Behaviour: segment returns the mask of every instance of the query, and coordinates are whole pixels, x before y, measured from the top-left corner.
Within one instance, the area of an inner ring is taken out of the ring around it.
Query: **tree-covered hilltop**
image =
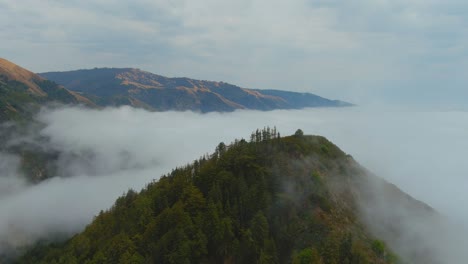
[[[318,136],[305,136],[299,129],[295,135],[281,138],[275,129],[268,128],[252,134],[250,141],[238,140],[229,145],[220,142],[213,154],[201,158],[189,165],[174,169],[171,173],[148,185],[139,193],[131,190],[117,200],[111,209],[100,213],[84,231],[63,243],[37,245],[23,256],[17,263],[295,263],[337,263],[400,263],[398,259],[381,241],[371,235],[357,215],[358,206],[348,185],[357,177],[367,177],[365,171],[359,169],[354,160],[325,138]]]

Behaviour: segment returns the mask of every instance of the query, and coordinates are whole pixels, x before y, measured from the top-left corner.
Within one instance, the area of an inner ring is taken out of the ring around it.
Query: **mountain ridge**
[[[167,77],[138,69],[132,68],[96,68],[62,72],[53,72],[39,73],[44,77],[52,80],[72,90],[86,95],[90,98],[94,98],[96,103],[103,106],[112,105],[135,105],[135,101],[153,110],[189,110],[205,112],[220,111],[232,111],[238,109],[271,110],[278,109],[296,109],[308,107],[330,107],[351,106],[352,104],[337,100],[331,100],[309,93],[301,93],[273,90],[248,89],[224,82],[199,80],[182,77]]]
[[[265,90],[244,88],[224,82],[199,80],[182,77],[175,77],[171,78],[134,68],[99,68],[62,72],[52,72],[36,74],[6,59],[0,58],[0,120],[4,121],[28,118],[42,106],[52,103],[68,104],[75,105],[80,104],[92,107],[102,107],[127,105],[154,111],[193,111],[205,113],[210,112],[228,112],[240,109],[259,110],[265,111],[279,109],[299,109],[309,107],[335,107],[352,106],[352,104],[343,101],[327,99],[313,94],[276,90]]]

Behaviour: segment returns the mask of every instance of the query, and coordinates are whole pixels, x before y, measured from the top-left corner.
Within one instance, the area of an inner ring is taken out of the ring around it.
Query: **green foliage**
[[[119,198],[110,210],[100,213],[84,231],[62,244],[37,247],[20,259],[19,263],[223,263],[346,263],[350,264],[365,263],[392,263],[385,259],[387,249],[383,250],[370,237],[354,219],[353,212],[347,209],[328,186],[332,177],[347,177],[346,155],[323,137],[297,136],[279,138],[276,130],[267,128],[252,134],[250,144],[244,140],[236,141],[232,145],[219,144],[212,155],[203,157],[191,164],[174,170],[138,193],[131,191]],[[336,176],[337,171],[343,171],[341,175]],[[323,145],[328,149],[324,153]]]
[[[40,106],[53,102],[65,104],[78,103],[77,99],[67,90],[53,82],[46,80],[36,81],[36,84],[47,94],[43,96],[36,95],[28,91],[28,87],[24,83],[14,80],[9,80],[5,75],[0,75],[0,121],[18,121],[31,119],[32,115],[37,112]]]
[[[382,241],[378,240],[374,240],[372,243],[372,249],[376,254],[380,256],[384,256],[385,254],[385,243]]]
[[[67,90],[64,88],[59,86],[54,82],[47,80],[40,80],[42,81],[37,81],[36,83],[47,95],[47,100],[50,101],[55,101],[67,104],[73,103],[77,103],[78,102],[76,98]]]
[[[318,251],[314,248],[306,248],[297,253],[293,256],[292,264],[322,264],[323,262],[321,257]]]
[[[300,129],[298,129],[298,131],[297,129],[294,135],[294,136],[299,137],[305,136],[304,135],[304,134],[302,130]]]
[[[34,109],[31,109],[31,105],[35,102],[35,97],[31,94],[27,92],[27,86],[20,82],[8,80],[5,76],[0,75],[0,121],[21,120],[21,119],[30,117]]]

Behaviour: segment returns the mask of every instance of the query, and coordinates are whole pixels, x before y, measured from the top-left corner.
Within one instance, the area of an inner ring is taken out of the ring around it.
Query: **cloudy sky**
[[[227,1],[209,0],[192,1],[186,0],[145,0],[123,1],[97,0],[0,0],[0,56],[37,72],[99,67],[134,67],[168,76],[184,76],[201,79],[226,81],[246,87],[280,89],[312,92],[321,95],[363,104],[435,105],[448,108],[462,108],[468,91],[465,87],[468,77],[463,74],[468,65],[468,2],[457,0],[295,0],[288,1],[272,0],[232,0]]]

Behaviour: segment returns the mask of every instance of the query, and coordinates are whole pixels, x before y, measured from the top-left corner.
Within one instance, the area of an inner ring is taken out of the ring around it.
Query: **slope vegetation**
[[[85,98],[60,86],[57,84],[27,70],[7,60],[0,58],[0,121],[17,120],[23,119],[29,117],[38,110],[39,106],[54,102],[65,104],[76,104],[81,103],[90,104],[91,102]]]
[[[393,201],[410,206],[412,211],[428,216],[435,214],[431,208],[413,199],[393,186],[367,173],[349,156],[323,137],[315,136],[304,136],[299,129],[296,135],[280,138],[275,129],[266,129],[252,134],[250,142],[238,139],[230,145],[220,143],[212,155],[202,157],[191,164],[176,169],[156,182],[149,183],[145,189],[138,193],[131,191],[119,198],[111,209],[100,213],[84,231],[63,243],[38,245],[24,256],[18,263],[331,263],[403,263],[369,227],[361,214],[363,201],[370,207],[375,198],[369,189],[374,180],[383,184],[382,193],[390,193],[399,199]],[[431,263],[430,254],[415,251],[408,255],[414,263]],[[380,221],[380,230],[393,230],[398,233],[398,224]],[[386,211],[394,212],[400,204],[387,206]]]

